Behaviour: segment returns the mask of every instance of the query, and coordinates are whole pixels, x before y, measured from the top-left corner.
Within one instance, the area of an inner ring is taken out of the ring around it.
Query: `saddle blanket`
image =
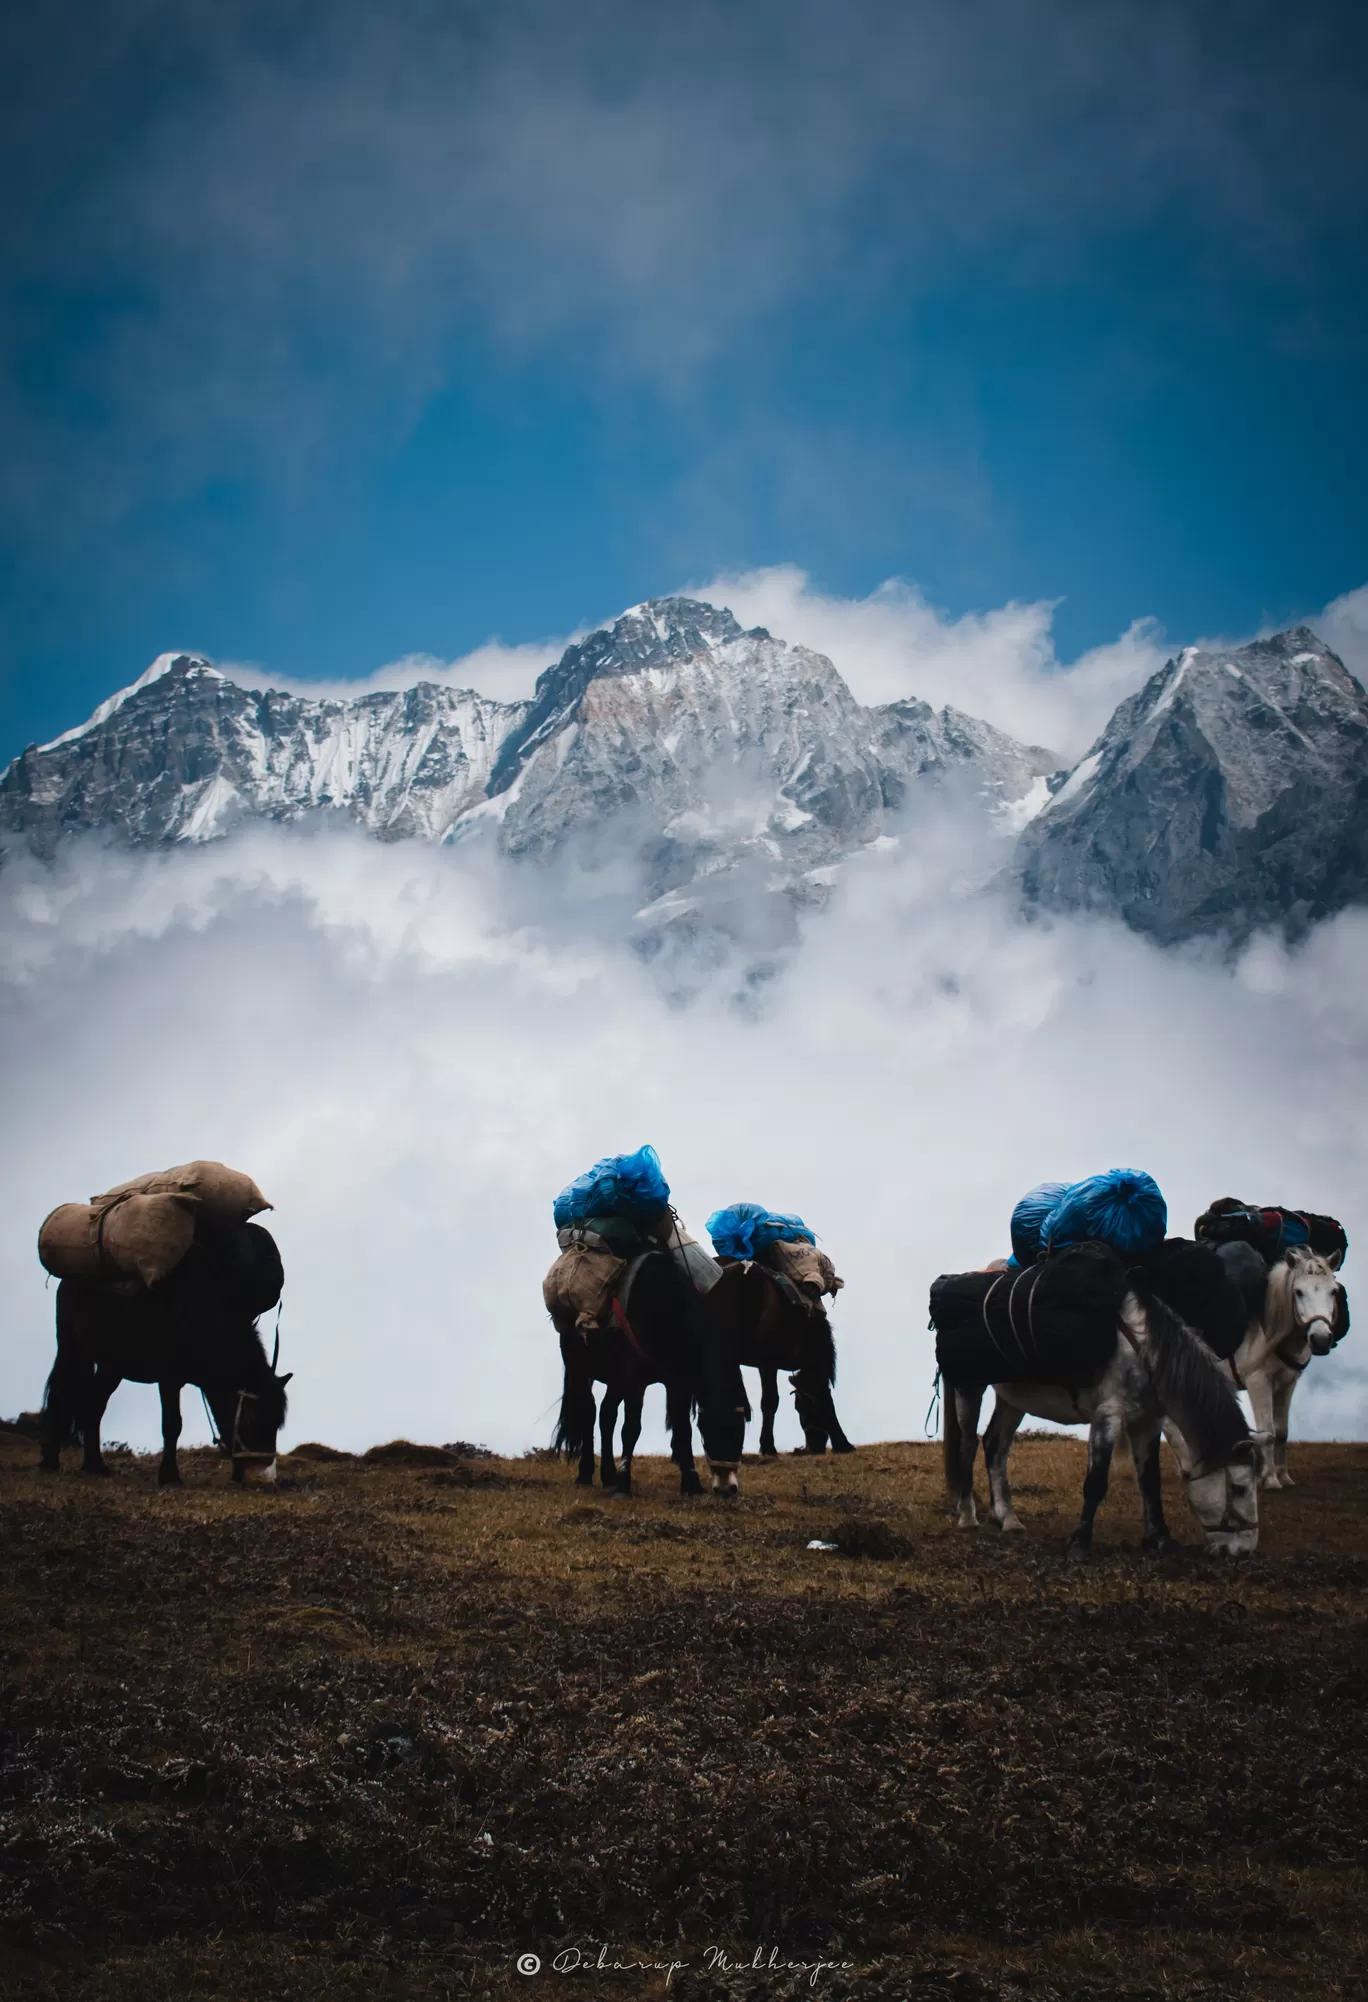
[[[930,1290],[930,1317],[936,1333],[936,1357],[944,1381],[953,1388],[969,1389],[997,1382],[1040,1382],[1076,1390],[1096,1384],[1116,1350],[1119,1310],[1127,1289],[1126,1264],[1110,1247],[1089,1241],[1022,1271],[973,1272],[940,1276]]]

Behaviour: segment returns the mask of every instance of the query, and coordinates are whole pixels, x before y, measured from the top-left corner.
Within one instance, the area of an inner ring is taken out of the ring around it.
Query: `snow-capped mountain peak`
[[[48,751],[84,736],[103,725],[127,701],[156,682],[171,674],[211,676],[220,680],[224,679],[204,656],[180,652],[167,652],[158,656],[153,662],[134,682],[101,703],[85,722],[72,728],[39,748]]]
[[[866,710],[828,658],[755,629],[746,632],[728,610],[678,596],[644,602],[571,646],[539,679],[531,702],[509,703],[429,683],[339,701],[240,687],[194,654],[164,657],[78,729],[15,760],[0,781],[0,830],[23,835],[43,853],[80,828],[107,828],[139,842],[212,839],[245,818],[295,819],[310,812],[342,815],[384,838],[492,835],[510,855],[549,855],[574,838],[627,847],[640,863],[650,904],[685,884],[725,878],[746,860],[771,888],[813,881],[846,851],[878,838],[911,786],[959,768],[998,807],[1020,800],[1058,761],[957,712],[910,701]]]

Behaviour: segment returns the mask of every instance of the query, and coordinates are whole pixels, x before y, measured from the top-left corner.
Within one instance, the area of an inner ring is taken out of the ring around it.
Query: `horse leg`
[[[1294,1483],[1287,1468],[1287,1447],[1291,1398],[1299,1380],[1295,1373],[1276,1378],[1272,1385],[1273,1431],[1273,1469],[1275,1485],[1289,1489]]]
[[[1111,1460],[1121,1426],[1117,1413],[1108,1407],[1097,1412],[1090,1429],[1088,1448],[1088,1463],[1083,1490],[1083,1506],[1079,1522],[1070,1536],[1066,1554],[1073,1560],[1086,1558],[1091,1551],[1094,1518],[1108,1488]]]
[[[763,1457],[778,1457],[774,1434],[774,1421],[779,1405],[778,1374],[777,1366],[763,1363],[759,1368],[761,1383],[761,1415],[762,1419],[759,1450]]]
[[[813,1376],[807,1368],[801,1368],[790,1378],[794,1394],[795,1411],[804,1433],[805,1442],[803,1451],[806,1455],[818,1457],[825,1455],[828,1443],[825,1385],[819,1384],[814,1387]]]
[[[1247,1380],[1246,1388],[1254,1418],[1254,1430],[1273,1439],[1276,1434],[1275,1397],[1270,1373],[1261,1368],[1254,1371]],[[1276,1456],[1276,1446],[1270,1446],[1264,1451],[1258,1486],[1264,1489],[1274,1489],[1281,1485]]]
[[[103,1363],[99,1363],[93,1373],[86,1388],[84,1409],[78,1409],[77,1417],[82,1433],[84,1452],[82,1471],[88,1474],[107,1476],[111,1472],[103,1458],[100,1437],[101,1422],[109,1401],[123,1378]]]
[[[578,1331],[560,1330],[560,1344],[564,1368],[562,1400],[553,1442],[554,1450],[578,1461],[576,1484],[592,1486],[595,1472],[594,1451],[595,1401],[593,1391],[593,1377],[584,1338]]]
[[[1142,1549],[1149,1554],[1166,1554],[1180,1547],[1168,1529],[1163,1510],[1159,1426],[1136,1421],[1129,1427],[1128,1438],[1142,1504],[1143,1518]]]
[[[625,1496],[632,1493],[632,1460],[641,1429],[645,1387],[639,1386],[625,1393],[624,1401],[622,1435],[622,1466],[615,1492]]]
[[[182,1486],[182,1482],[178,1467],[176,1448],[182,1429],[180,1398],[181,1385],[173,1382],[162,1382],[159,1386],[162,1420],[163,1453],[158,1476],[158,1487]]]
[[[599,1477],[602,1486],[611,1489],[618,1488],[619,1476],[613,1449],[614,1435],[622,1402],[622,1391],[611,1383],[606,1385],[599,1409],[600,1445],[601,1449]]]
[[[727,1357],[715,1353],[707,1357],[700,1416],[704,1437],[704,1449],[710,1464],[713,1494],[732,1500],[739,1495],[738,1471],[744,1446],[745,1425],[749,1409],[739,1364]]]
[[[1023,1527],[1015,1512],[1008,1477],[1008,1459],[1013,1439],[1025,1415],[1023,1410],[1005,1405],[1000,1392],[995,1401],[995,1408],[983,1438],[984,1459],[989,1482],[991,1515],[1004,1532],[1021,1532]]]
[[[698,1495],[704,1491],[695,1464],[690,1392],[675,1381],[666,1383],[667,1419],[671,1434],[672,1457],[680,1472],[680,1495]]]
[[[978,1519],[973,1488],[974,1465],[978,1448],[978,1421],[983,1394],[982,1387],[965,1391],[956,1390],[945,1401],[943,1422],[948,1496],[959,1528],[976,1527]]]
[[[856,1449],[845,1434],[838,1420],[830,1387],[824,1390],[824,1397],[832,1454],[853,1453]]]
[[[77,1408],[87,1400],[82,1386],[86,1377],[93,1377],[93,1364],[77,1362],[59,1347],[58,1355],[45,1390],[40,1422],[40,1470],[47,1472],[59,1472],[61,1447],[70,1442]]]

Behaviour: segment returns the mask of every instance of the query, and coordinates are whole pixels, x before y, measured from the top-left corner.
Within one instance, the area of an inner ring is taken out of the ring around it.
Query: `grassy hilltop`
[[[1263,1498],[1260,1556],[1235,1569],[1200,1555],[1142,1562],[1134,1484],[1119,1465],[1089,1568],[1061,1561],[1084,1467],[1078,1441],[1024,1439],[1012,1461],[1027,1536],[955,1532],[941,1508],[938,1447],[875,1445],[848,1459],[747,1465],[740,1505],[680,1500],[666,1462],[637,1461],[639,1496],[625,1503],[577,1488],[557,1462],[460,1459],[429,1448],[366,1459],[291,1456],[279,1492],[233,1490],[212,1455],[184,1453],[185,1492],[158,1494],[154,1459],[117,1455],[114,1480],[40,1479],[31,1440],[2,1435],[0,1985],[13,1997],[158,2002],[187,1999],[591,1996],[778,1997],[1368,1998],[1368,1446],[1294,1446],[1295,1491]],[[556,1973],[555,1954],[686,1965]],[[819,1973],[738,1968],[758,1950],[783,1962],[851,1962]],[[1197,1535],[1176,1492],[1166,1498],[1178,1534]]]

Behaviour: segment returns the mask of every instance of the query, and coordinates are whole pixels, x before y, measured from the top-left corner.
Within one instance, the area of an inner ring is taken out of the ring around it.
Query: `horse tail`
[[[69,1402],[60,1399],[61,1386],[57,1382],[60,1363],[60,1357],[46,1380],[40,1407],[40,1432],[44,1437],[55,1428],[57,1446],[84,1446],[84,1433]],[[59,1391],[59,1401],[54,1402],[54,1390]]]
[[[963,1477],[963,1461],[962,1436],[953,1389],[947,1384],[943,1393],[941,1414],[944,1476],[948,1498],[953,1506],[958,1506],[961,1498]]]
[[[809,1358],[810,1365],[821,1373],[822,1380],[828,1389],[834,1387],[837,1370],[836,1349],[832,1325],[824,1310],[812,1316]]]
[[[595,1416],[592,1380],[587,1378],[584,1369],[576,1367],[571,1341],[583,1339],[577,1335],[569,1338],[562,1334],[561,1343],[564,1366],[563,1392],[552,1443],[553,1451],[572,1461],[580,1458],[592,1442]]]
[[[683,1384],[678,1378],[671,1376],[665,1380],[667,1430],[673,1435],[678,1425],[687,1422],[691,1425],[698,1420],[701,1410],[701,1399],[697,1385]]]

